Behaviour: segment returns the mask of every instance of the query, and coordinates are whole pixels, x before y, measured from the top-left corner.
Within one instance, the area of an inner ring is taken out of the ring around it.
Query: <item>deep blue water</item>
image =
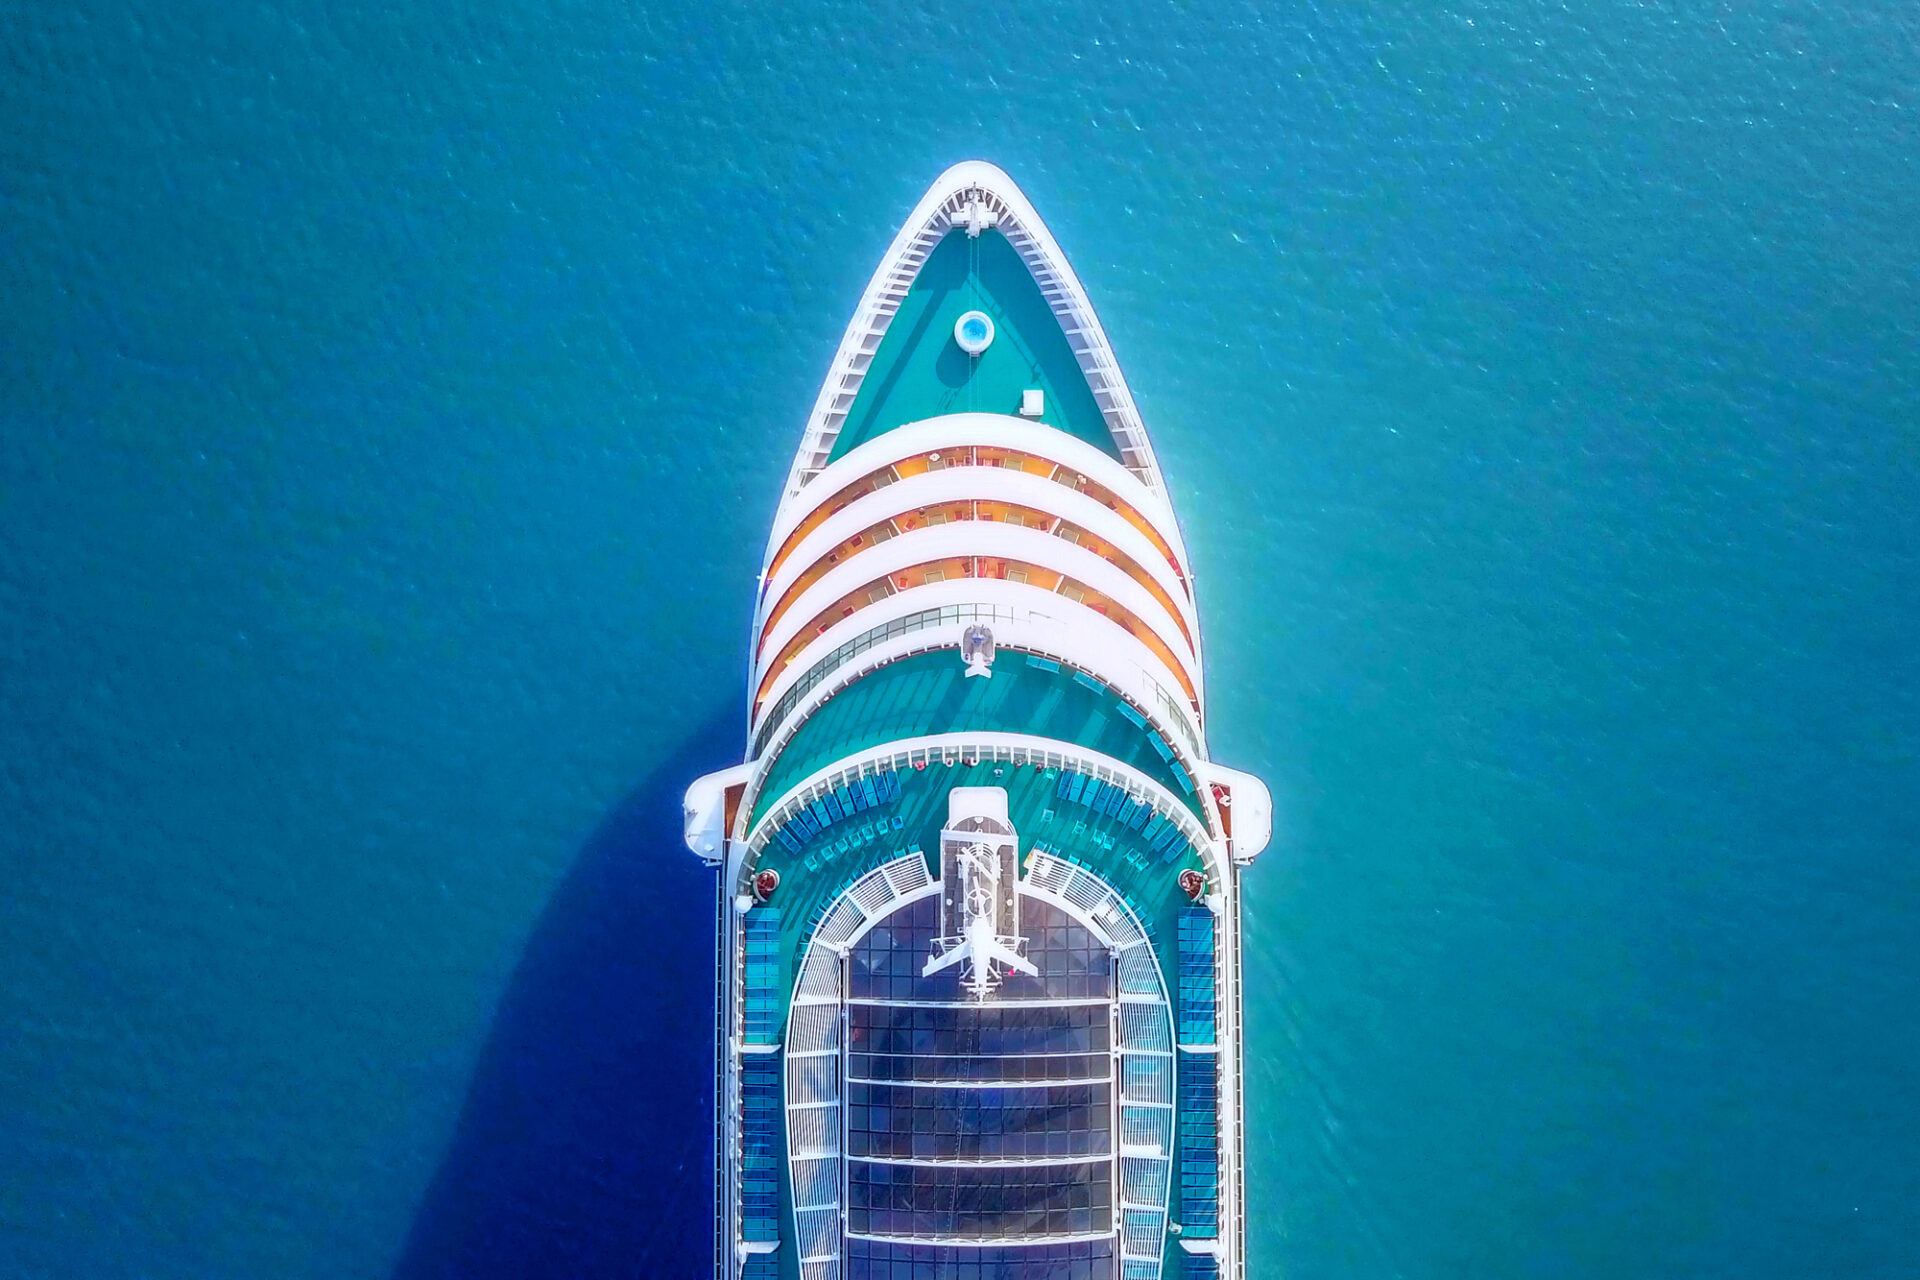
[[[696,1274],[705,1249],[706,881],[672,839],[671,796],[735,741],[749,590],[779,482],[856,294],[907,208],[946,163],[977,154],[1007,167],[1051,223],[1104,316],[1176,490],[1204,596],[1216,755],[1273,780],[1280,836],[1247,879],[1255,1278],[1920,1275],[1920,817],[1920,502],[1920,18],[1896,5],[875,5],[871,7],[267,3],[8,5],[0,40],[0,1275],[169,1278]]]

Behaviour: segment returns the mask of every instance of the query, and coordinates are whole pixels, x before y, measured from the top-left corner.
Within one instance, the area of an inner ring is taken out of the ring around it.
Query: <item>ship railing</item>
[[[1217,875],[1220,849],[1199,817],[1169,789],[1139,771],[1099,753],[1021,734],[989,732],[933,735],[891,743],[864,751],[799,783],[760,818],[746,839],[748,853],[757,856],[774,839],[776,832],[814,800],[844,784],[881,772],[968,763],[995,763],[1076,771],[1146,799],[1198,851]]]
[[[714,1219],[716,1280],[729,1280],[736,1267],[733,1245],[735,1216],[732,1191],[734,1174],[732,1107],[730,1085],[733,1056],[730,1046],[729,1024],[734,1002],[728,978],[734,933],[729,917],[730,905],[723,876],[716,871],[715,888],[715,977],[716,997],[713,1027],[715,1056],[714,1093]]]
[[[815,661],[762,718],[753,743],[753,757],[763,756],[778,730],[803,699],[854,660],[878,646],[916,632],[974,622],[1017,624],[1038,622],[1034,613],[996,604],[956,604],[921,610],[893,619],[846,642]],[[1121,659],[1139,690],[1147,694],[1144,709],[1155,721],[1177,729],[1193,763],[1206,759],[1191,703],[1171,692],[1153,673],[1133,660]],[[1128,692],[1059,647],[1034,637],[1024,637],[1008,647],[1029,650],[1100,678],[1127,698]],[[889,656],[888,660],[944,646],[933,642],[925,646]],[[876,663],[845,677],[842,686],[878,667]]]

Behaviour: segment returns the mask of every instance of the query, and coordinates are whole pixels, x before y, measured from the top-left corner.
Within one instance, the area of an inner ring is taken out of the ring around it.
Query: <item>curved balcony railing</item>
[[[760,756],[795,708],[811,693],[854,660],[877,647],[906,635],[937,628],[950,628],[972,622],[1011,624],[1037,621],[1028,613],[1003,604],[951,604],[902,615],[851,639],[818,658],[761,718],[753,740],[752,756]],[[1128,663],[1133,689],[1146,693],[1151,704],[1147,709],[1157,724],[1174,727],[1194,763],[1207,758],[1194,724],[1191,704],[1174,694],[1153,673],[1135,663]],[[1110,674],[1090,669],[1071,654],[1046,643],[1025,639],[1009,646],[1041,654],[1103,680]]]

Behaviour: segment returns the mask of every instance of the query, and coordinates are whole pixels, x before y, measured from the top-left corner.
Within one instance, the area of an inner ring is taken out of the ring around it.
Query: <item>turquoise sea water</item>
[[[706,880],[670,839],[677,786],[735,749],[751,584],[779,484],[857,292],[924,184],[967,155],[1004,165],[1049,221],[1102,312],[1174,487],[1203,592],[1215,754],[1273,781],[1280,833],[1247,882],[1254,1277],[1910,1276],[1919,1273],[1920,723],[1914,656],[1920,559],[1920,25],[1909,8],[1855,4],[1210,6],[307,5],[10,6],[0,43],[0,1276],[698,1275],[705,1248]]]

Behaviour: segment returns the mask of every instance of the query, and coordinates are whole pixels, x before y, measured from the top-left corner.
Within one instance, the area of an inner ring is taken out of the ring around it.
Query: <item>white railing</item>
[[[854,500],[809,531],[764,580],[755,615],[755,632],[762,631],[769,616],[807,575],[825,573],[826,566],[852,560],[908,529],[899,525],[902,518],[937,509],[962,508],[977,512],[982,504],[1004,504],[1047,518],[1045,526],[1029,522],[1024,527],[1042,527],[1058,536],[1078,539],[1088,534],[1133,565],[1129,572],[1148,580],[1170,600],[1183,628],[1197,634],[1199,617],[1183,569],[1128,517],[1062,479],[976,463],[964,453],[961,460],[881,487]],[[848,543],[864,535],[874,540],[848,554]],[[1143,521],[1151,519],[1131,505],[1129,509]]]
[[[735,1063],[730,1028],[736,1002],[729,978],[729,960],[736,931],[731,920],[731,904],[725,889],[724,876],[716,876],[715,890],[715,975],[716,997],[713,1028],[715,1055],[714,1096],[715,1263],[717,1280],[725,1280],[740,1269],[732,1244],[738,1236],[734,1195],[738,1184],[734,1150],[735,1121],[731,1097]]]
[[[856,611],[795,654],[795,661],[770,684],[771,707],[750,717],[754,724],[752,759],[764,759],[783,722],[808,714],[811,693],[838,670],[862,658],[861,670],[871,670],[883,661],[936,646],[905,639],[929,629],[973,620],[995,624],[997,642],[1071,665],[1122,691],[1171,743],[1184,743],[1184,753],[1196,761],[1207,759],[1200,709],[1174,685],[1175,672],[1162,658],[1113,618],[1092,612],[1040,587],[984,578],[967,578],[913,587]],[[889,619],[856,631],[854,623],[878,617]],[[794,699],[790,690],[803,684],[808,689]],[[924,619],[913,625],[901,625],[905,619]],[[939,620],[925,619],[940,610]]]
[[[866,633],[864,646],[852,641],[811,669],[762,723],[753,745],[755,759],[776,757],[819,706],[855,682],[890,663],[922,653],[959,647],[959,636],[943,633],[962,623],[979,620],[999,623],[1009,629],[996,633],[996,643],[1001,650],[1034,654],[1097,680],[1139,714],[1174,749],[1198,787],[1205,755],[1192,720],[1191,704],[1177,700],[1151,672],[1130,662],[1116,673],[1110,663],[1090,664],[1070,628],[1050,637],[1049,628],[1011,617],[1013,610],[991,605],[956,605],[919,611]],[[868,661],[853,665],[856,658],[869,655]]]
[[[1097,447],[1064,431],[1035,432],[1031,421],[1012,415],[966,410],[901,424],[852,448],[821,471],[804,492],[781,501],[770,529],[762,566],[763,574],[771,574],[773,557],[821,506],[831,504],[851,485],[933,452],[961,454],[980,448],[1001,449],[1039,459],[1103,489],[1144,517],[1170,548],[1183,576],[1190,576],[1190,563],[1167,495],[1144,484],[1132,470]],[[1064,485],[1057,473],[1051,481]],[[888,483],[901,483],[897,475]]]
[[[1216,881],[1223,872],[1224,844],[1216,842],[1190,807],[1165,787],[1118,759],[1054,739],[1007,733],[980,732],[931,735],[897,740],[845,756],[790,787],[735,843],[729,883],[741,885],[777,829],[813,801],[842,785],[880,772],[975,762],[1072,770],[1121,787],[1163,816],[1196,849],[1210,879]],[[742,822],[758,802],[751,792],[742,799]]]
[[[856,613],[898,591],[893,576],[923,566],[959,561],[972,566],[988,558],[1034,565],[1072,580],[1082,592],[1098,593],[1126,611],[1162,645],[1196,692],[1203,688],[1204,675],[1196,631],[1180,618],[1177,607],[1163,601],[1126,570],[1090,550],[1042,530],[992,521],[963,521],[922,527],[889,538],[846,558],[783,602],[777,614],[768,618],[751,651],[750,677],[756,689],[778,659],[830,610],[850,608]],[[1060,594],[1058,600],[1077,603],[1071,595]],[[977,570],[961,575],[978,579]]]

